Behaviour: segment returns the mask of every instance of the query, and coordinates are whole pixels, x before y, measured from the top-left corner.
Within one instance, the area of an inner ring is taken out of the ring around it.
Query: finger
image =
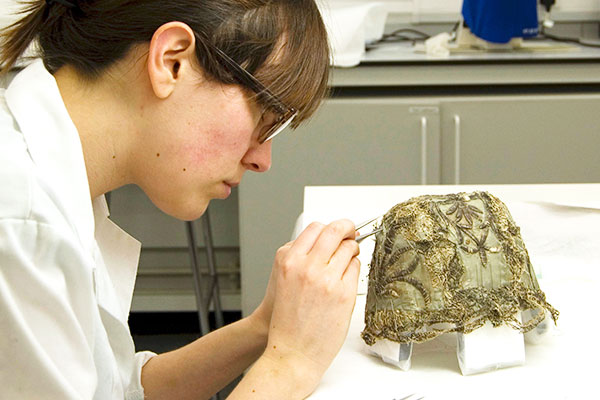
[[[347,239],[342,241],[340,245],[336,251],[332,256],[329,262],[329,266],[333,269],[339,278],[341,279],[353,257],[357,257],[360,252],[359,244],[354,240]]]
[[[312,249],[309,254],[320,262],[328,263],[334,253],[338,248],[341,242],[345,239],[354,239],[354,223],[349,220],[339,220],[331,223],[323,228]]]
[[[289,249],[294,243],[294,241],[293,241],[280,245],[282,246],[278,248],[281,250],[282,249]]]
[[[281,251],[285,252],[289,251],[289,250],[292,246],[293,245],[293,241],[290,241],[281,246],[278,250],[278,252],[282,252]]]
[[[308,254],[313,247],[317,239],[325,226],[324,224],[317,222],[311,222],[304,230],[293,242],[292,247],[294,251],[297,251],[302,254]]]
[[[293,242],[289,242],[283,245],[277,250],[276,257],[279,256],[287,254],[290,250],[293,244]]]

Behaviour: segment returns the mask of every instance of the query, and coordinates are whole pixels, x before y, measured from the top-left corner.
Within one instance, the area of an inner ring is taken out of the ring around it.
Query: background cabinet
[[[485,96],[474,98],[446,99],[442,101],[442,183],[501,183],[579,183],[600,181],[600,165],[598,154],[600,150],[600,95],[530,95],[512,96]]]

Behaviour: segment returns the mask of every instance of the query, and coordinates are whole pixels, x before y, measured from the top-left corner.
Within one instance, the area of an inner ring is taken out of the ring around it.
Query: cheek
[[[205,129],[198,135],[190,135],[179,148],[178,156],[181,160],[185,160],[195,167],[202,166],[210,168],[210,166],[218,164],[220,160],[241,157],[245,152],[244,132],[240,130],[236,130],[232,125],[228,129],[224,129],[217,127],[210,127],[213,129]]]
[[[194,110],[192,114],[198,117],[187,121],[180,131],[176,155],[183,161],[190,163],[190,167],[200,167],[211,169],[221,162],[240,161],[250,145],[256,124],[254,116],[248,108],[232,102],[216,102],[200,110]]]
[[[190,143],[182,145],[178,148],[177,155],[177,160],[188,167],[196,167],[204,165],[208,162],[208,160],[214,157],[214,152],[211,147],[204,144],[198,143]]]

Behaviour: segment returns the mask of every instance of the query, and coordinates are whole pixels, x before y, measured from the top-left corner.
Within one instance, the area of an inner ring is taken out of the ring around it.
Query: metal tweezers
[[[403,397],[397,400],[420,400],[424,399],[424,396],[421,396],[415,393],[408,396],[404,397]]]
[[[366,238],[375,234],[381,231],[383,229],[381,228],[380,228],[359,236],[354,239],[359,243]],[[376,217],[368,220],[357,225],[355,229],[357,231],[371,223],[379,218],[381,216]]]

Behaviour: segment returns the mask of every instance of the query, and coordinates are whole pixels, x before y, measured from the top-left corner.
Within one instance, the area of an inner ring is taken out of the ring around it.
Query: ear
[[[191,67],[195,58],[195,37],[193,32],[187,24],[180,22],[169,22],[159,27],[155,32],[150,42],[148,60],[148,71],[150,80],[153,90],[157,97],[163,99],[168,97],[173,91],[177,82],[181,79],[181,74],[185,71],[191,71]]]

